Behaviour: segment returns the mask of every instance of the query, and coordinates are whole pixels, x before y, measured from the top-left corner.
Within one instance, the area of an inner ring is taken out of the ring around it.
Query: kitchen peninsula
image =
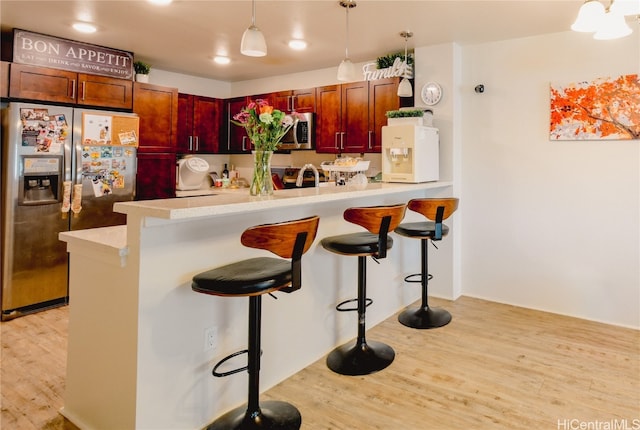
[[[66,390],[62,414],[83,429],[113,428],[142,429],[194,429],[203,427],[220,414],[246,401],[246,373],[215,379],[211,374],[212,365],[227,354],[246,348],[246,300],[205,296],[191,291],[191,278],[203,270],[254,256],[264,255],[264,251],[246,248],[240,244],[240,234],[249,226],[316,215],[321,216],[317,239],[330,235],[356,231],[358,227],[344,221],[341,214],[348,207],[407,202],[410,198],[450,196],[453,190],[450,181],[418,184],[371,183],[361,188],[329,186],[276,191],[271,198],[250,197],[248,190],[228,191],[212,196],[116,203],[115,211],[127,214],[127,226],[61,233],[70,254],[70,307]],[[262,392],[324,356],[333,347],[355,337],[353,313],[337,313],[334,306],[342,300],[355,297],[357,261],[337,257],[317,245],[318,239],[302,260],[303,289],[289,294],[277,294],[278,300],[263,299],[263,348],[271,351],[262,358]],[[403,277],[419,269],[419,251],[414,242],[396,236],[388,258],[368,267],[368,293],[375,303],[366,311],[370,328],[420,297],[419,288],[404,287]],[[442,282],[451,281],[451,273],[437,273]],[[420,216],[407,210],[407,219],[420,220]],[[452,272],[449,264],[442,272]],[[212,345],[206,341],[213,335]]]

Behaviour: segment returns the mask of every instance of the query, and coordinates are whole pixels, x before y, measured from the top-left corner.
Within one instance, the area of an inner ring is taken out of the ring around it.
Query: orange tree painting
[[[551,103],[550,136],[551,140],[599,140],[604,139],[617,140],[640,139],[640,80],[637,74],[621,76],[615,79],[603,78],[590,82],[582,82],[565,86],[551,84]]]

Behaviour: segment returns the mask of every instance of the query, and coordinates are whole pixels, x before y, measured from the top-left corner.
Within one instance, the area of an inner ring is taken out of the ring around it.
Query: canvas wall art
[[[640,139],[640,80],[638,74],[620,76],[616,78],[600,78],[589,82],[585,81],[563,85],[552,83],[550,89],[550,140],[621,140]]]

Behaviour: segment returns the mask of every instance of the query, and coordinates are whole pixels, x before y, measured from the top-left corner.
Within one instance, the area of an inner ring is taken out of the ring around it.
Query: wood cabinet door
[[[65,103],[76,103],[77,73],[54,69],[24,65],[24,64],[13,63],[11,67],[9,96],[15,98]]]
[[[128,110],[132,109],[133,82],[129,80],[106,77],[86,74],[78,74],[77,104],[81,105],[105,107],[126,109]]]
[[[283,91],[272,93],[270,96],[270,100],[273,107],[284,112],[291,112],[291,103],[292,91],[286,90],[288,91]]]
[[[219,153],[220,130],[222,101],[220,99],[198,96],[193,97],[193,139],[195,152],[202,153]]]
[[[365,152],[381,152],[382,148],[381,135],[381,128],[387,124],[386,112],[390,110],[397,110],[400,106],[400,97],[397,96],[397,90],[399,82],[399,78],[389,78],[385,79],[369,81],[369,106],[368,110],[369,120],[369,136],[365,150]]]
[[[315,125],[316,133],[316,152],[321,153],[337,153],[340,151],[341,127],[341,85],[331,85],[322,87],[316,88],[316,121]]]
[[[178,118],[176,146],[177,153],[191,153],[194,151],[193,140],[193,102],[194,96],[192,95],[179,93],[178,98]]]
[[[251,152],[251,143],[243,127],[231,123],[231,119],[247,105],[247,97],[238,97],[226,101],[226,121],[227,143],[226,152],[233,153],[247,153]]]
[[[137,157],[136,192],[136,200],[161,199],[175,197],[176,171],[176,153],[142,153],[138,152]]]
[[[0,97],[5,98],[9,96],[9,82],[10,62],[1,61],[0,64]]]
[[[368,94],[369,90],[367,81],[341,84],[341,92],[342,96],[341,105],[341,131],[344,133],[340,142],[340,152],[353,153],[359,153],[364,152],[368,142],[369,137],[368,114],[369,99]]]
[[[176,148],[178,105],[178,89],[150,84],[135,82],[134,87],[133,111],[139,115],[140,121],[139,130],[140,134],[139,141],[139,152],[175,152]]]
[[[316,111],[316,88],[311,88],[309,89],[303,89],[293,90],[291,96],[291,105],[290,110],[302,113],[312,112]]]
[[[311,88],[309,89],[288,90],[272,93],[270,95],[270,101],[273,107],[289,114],[294,111],[302,113],[311,112],[315,112],[316,98],[316,88]]]

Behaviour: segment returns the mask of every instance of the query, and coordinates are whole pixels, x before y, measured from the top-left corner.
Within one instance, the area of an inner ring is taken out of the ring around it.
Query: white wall
[[[640,28],[631,37],[613,41],[595,41],[589,35],[569,32],[470,46],[463,49],[462,81],[458,91],[462,106],[462,190],[463,194],[462,281],[464,294],[517,305],[626,326],[640,328],[640,304],[639,199],[640,141],[549,141],[549,82],[567,83],[640,72]],[[475,94],[472,88],[481,83],[485,85],[485,94]]]

